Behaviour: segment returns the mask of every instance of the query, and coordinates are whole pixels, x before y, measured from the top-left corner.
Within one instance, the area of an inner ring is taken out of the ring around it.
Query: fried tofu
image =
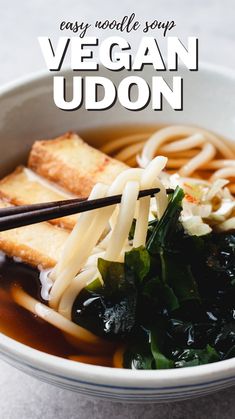
[[[41,181],[37,179],[37,175],[35,175],[30,170],[20,166],[12,173],[4,178],[0,182],[0,197],[3,198],[14,205],[26,205],[61,200],[69,199],[73,196],[69,193],[63,192],[46,184],[46,181]],[[56,219],[49,221],[52,223],[68,229],[72,229],[77,221],[78,215],[74,215]]]
[[[52,225],[46,222],[36,224],[22,227],[0,232],[0,250],[4,252],[9,256],[13,257],[17,257],[24,262],[36,267],[47,268],[53,267],[59,259],[65,242],[69,234],[68,231]],[[0,208],[11,206],[5,202],[0,201]]]
[[[33,146],[29,158],[29,166],[31,170],[22,166],[17,168],[14,172],[4,178],[0,182],[0,208],[11,205],[23,205],[68,199],[75,195],[79,197],[88,196],[94,185],[98,182],[109,184],[115,179],[118,174],[127,169],[126,165],[91,147],[74,133],[68,133],[53,140],[37,141]],[[4,252],[9,256],[14,256],[19,258],[24,262],[36,267],[49,268],[54,266],[60,258],[63,246],[69,234],[68,230],[73,228],[77,220],[78,214],[46,222],[35,224],[0,232],[0,250]]]
[[[76,133],[67,133],[62,136],[55,139],[39,141],[35,142],[30,153],[28,164],[31,169],[40,175],[56,183],[75,194],[83,197],[88,196],[95,184],[99,182],[110,184],[116,178],[119,173],[128,168],[125,164],[108,156],[85,143]]]

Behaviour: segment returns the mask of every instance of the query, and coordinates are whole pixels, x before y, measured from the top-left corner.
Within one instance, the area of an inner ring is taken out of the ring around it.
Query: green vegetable
[[[235,357],[235,345],[233,345],[223,357],[223,360]]]
[[[177,368],[200,365],[235,356],[235,231],[220,234],[212,233],[202,237],[190,236],[186,234],[179,220],[184,193],[179,187],[170,197],[168,206],[161,219],[149,222],[146,247],[134,248],[125,254],[124,263],[112,262],[102,259],[98,259],[98,268],[104,282],[103,286],[98,279],[81,291],[73,306],[72,320],[98,335],[120,341],[124,339],[127,349],[124,355],[124,367],[135,369],[154,369]],[[128,240],[133,240],[136,221],[134,219]]]
[[[154,229],[148,241],[147,245],[147,249],[151,254],[155,254],[159,252],[159,249],[166,247],[175,231],[182,208],[182,200],[184,196],[184,192],[181,188],[177,187],[174,192],[164,213],[162,217]]]
[[[170,253],[162,250],[161,255],[162,267],[162,279],[164,283],[169,284],[172,288],[180,304],[181,303],[190,300],[194,299],[200,301],[200,297],[198,291],[197,285],[191,270],[190,265],[186,261],[182,260],[178,254]]]
[[[99,258],[98,261],[97,266],[98,264],[98,269],[101,275],[104,282],[103,293],[108,296],[114,294],[114,293],[125,292],[125,290],[128,286],[129,285],[125,280],[125,274],[124,265],[123,263],[108,261],[101,258]]]
[[[84,289],[81,292],[74,303],[72,313],[72,318],[74,322],[86,328],[99,336],[117,338],[123,338],[129,335],[135,324],[137,299],[137,292],[134,281],[134,276],[126,275],[125,271],[125,267],[123,263],[115,262],[111,262],[100,258],[98,261],[98,268],[104,282],[103,287],[98,279],[95,280]]]
[[[182,207],[182,200],[184,196],[183,190],[177,187],[170,199],[169,203],[165,212],[160,220],[156,225],[147,243],[147,248],[151,254],[155,256],[159,254],[161,263],[161,271],[162,289],[163,297],[168,309],[172,311],[179,308],[180,304],[186,301],[195,299],[200,301],[200,297],[198,292],[197,285],[192,273],[190,266],[180,253],[176,246],[172,246],[173,239],[178,233],[179,218]]]
[[[168,311],[172,312],[178,309],[179,309],[180,305],[179,299],[178,298],[173,290],[168,284],[164,283],[165,284],[161,284],[160,288],[160,292],[162,297],[163,302],[164,302],[166,307]]]
[[[135,278],[140,282],[144,281],[143,280],[147,275],[150,269],[150,256],[148,252],[145,247],[141,246],[142,247],[132,249],[131,251],[125,253],[125,269],[133,273],[134,278]]]
[[[137,343],[135,345],[131,346],[129,346],[128,350],[125,352],[124,357],[124,361],[123,363],[125,368],[136,369],[145,369],[143,370],[151,369],[155,369],[153,356],[150,350],[149,345],[145,344]]]
[[[157,303],[159,305],[157,306],[162,305],[166,306],[168,310],[173,311],[179,308],[180,306],[178,299],[175,294],[172,288],[167,284],[162,281],[159,276],[156,276],[147,281],[144,285],[142,289],[142,295],[146,296],[147,297],[149,301],[153,301]]]
[[[218,361],[219,360],[219,356],[215,349],[210,346],[211,345],[206,345],[206,347],[202,349],[187,349],[180,351],[175,351],[173,355],[175,368],[179,368],[192,366],[201,365]]]
[[[157,327],[155,330],[151,332],[151,350],[155,363],[155,368],[158,369],[164,369],[173,368],[174,366],[174,362],[166,357],[162,352],[161,349],[162,331],[157,330]]]

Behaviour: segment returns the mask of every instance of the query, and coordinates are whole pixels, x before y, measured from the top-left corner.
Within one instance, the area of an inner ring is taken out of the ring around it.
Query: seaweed
[[[235,232],[213,233],[200,237],[187,235],[180,222],[181,205],[184,194],[181,188],[177,188],[170,197],[168,206],[161,219],[149,222],[146,247],[141,246],[126,253],[123,263],[114,262],[98,259],[98,268],[103,280],[103,286],[98,278],[81,292],[74,303],[72,317],[74,321],[101,336],[119,341],[125,339],[126,350],[124,356],[124,364],[125,368],[145,369],[181,368],[213,362],[235,356]],[[135,227],[135,220],[128,238],[132,240]]]

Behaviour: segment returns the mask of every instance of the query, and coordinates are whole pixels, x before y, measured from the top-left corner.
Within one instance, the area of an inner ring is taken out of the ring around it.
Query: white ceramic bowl
[[[32,144],[36,139],[52,137],[69,130],[81,130],[98,126],[126,123],[181,123],[198,125],[210,129],[231,139],[235,139],[235,108],[234,104],[235,90],[235,75],[230,71],[202,64],[198,73],[192,72],[182,69],[180,71],[184,78],[184,109],[181,113],[173,111],[169,106],[164,106],[163,112],[154,112],[150,108],[139,112],[128,111],[118,105],[105,112],[89,112],[82,108],[73,112],[63,112],[55,107],[52,97],[52,74],[37,75],[9,85],[0,91],[0,154],[1,158],[0,171],[1,176],[8,172],[24,159]],[[15,341],[0,333],[0,353],[2,358],[19,369],[39,379],[73,391],[96,397],[114,400],[138,403],[171,401],[199,396],[230,386],[235,383],[235,358],[228,360],[202,366],[174,370],[136,371],[95,366],[88,365],[67,360],[40,352]],[[100,73],[105,76],[111,77],[117,83],[124,75],[120,72],[110,73],[101,68]],[[154,73],[148,66],[142,74],[148,82]],[[170,81],[173,73],[166,73],[165,77]]]

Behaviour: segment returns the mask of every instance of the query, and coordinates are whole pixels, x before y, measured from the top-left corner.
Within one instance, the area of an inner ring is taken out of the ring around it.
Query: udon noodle
[[[125,251],[145,245],[149,220],[155,217],[160,220],[168,204],[166,187],[175,188],[178,184],[184,189],[185,195],[181,217],[182,224],[189,234],[200,236],[208,233],[214,228],[218,231],[235,229],[235,202],[232,195],[235,191],[235,147],[207,130],[186,126],[170,126],[159,130],[151,135],[147,133],[133,134],[116,139],[101,146],[102,151],[122,161],[131,167],[119,174],[111,185],[96,184],[88,199],[95,199],[122,193],[122,199],[120,205],[98,209],[80,215],[76,224],[65,244],[61,258],[57,264],[47,275],[50,282],[49,307],[39,302],[18,288],[12,289],[13,298],[17,303],[58,328],[75,340],[78,346],[88,342],[91,352],[95,349],[96,353],[96,362],[88,356],[88,361],[97,363],[102,355],[104,346],[108,345],[103,340],[72,321],[72,307],[79,293],[97,277],[102,285],[102,278],[97,267],[97,260],[101,257],[109,261],[123,262]],[[153,198],[147,197],[137,200],[139,190],[158,186],[161,191]],[[120,367],[124,347],[119,347],[114,356],[114,365]],[[129,241],[128,237],[134,217],[137,220],[133,239]],[[83,357],[75,356],[70,359],[82,361]],[[102,358],[103,364],[110,365],[110,361]]]

